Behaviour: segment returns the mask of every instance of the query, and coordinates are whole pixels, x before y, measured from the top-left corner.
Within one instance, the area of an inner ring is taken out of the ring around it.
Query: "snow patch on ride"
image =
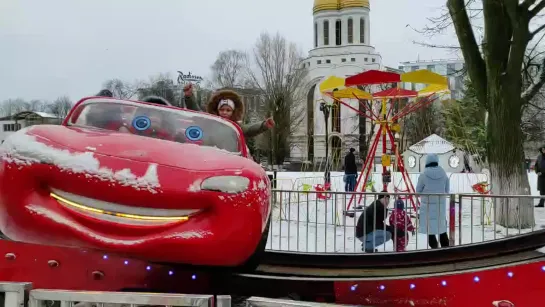
[[[191,192],[197,192],[201,191],[201,187],[202,181],[201,179],[198,179],[189,186],[188,191]]]
[[[186,232],[176,233],[165,236],[165,238],[172,239],[200,239],[212,235],[212,233],[208,231],[188,231]]]
[[[115,172],[111,169],[100,166],[98,159],[94,157],[94,153],[90,152],[78,153],[73,153],[65,149],[54,148],[38,141],[36,137],[23,133],[19,133],[6,139],[2,146],[3,147],[2,158],[7,161],[12,163],[29,165],[33,163],[46,163],[56,165],[60,170],[84,174],[89,178],[97,178],[104,181],[109,181],[116,182],[123,186],[129,186],[139,190],[147,190],[153,193],[157,193],[156,188],[160,187],[157,169],[157,164],[151,163],[143,177],[136,176],[129,168]]]

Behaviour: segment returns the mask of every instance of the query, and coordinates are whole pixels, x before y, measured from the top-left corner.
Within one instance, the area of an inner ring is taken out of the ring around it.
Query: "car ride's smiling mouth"
[[[55,200],[64,207],[77,212],[83,215],[106,221],[123,224],[134,225],[143,225],[156,226],[186,221],[199,210],[163,209],[136,207],[132,207],[104,201],[93,199],[63,191],[52,189],[50,195]]]

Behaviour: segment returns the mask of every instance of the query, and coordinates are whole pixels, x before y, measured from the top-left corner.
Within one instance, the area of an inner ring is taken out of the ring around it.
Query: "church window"
[[[332,123],[332,131],[340,133],[341,131],[341,105],[338,101],[334,101],[332,109],[331,111]]]
[[[324,42],[323,44],[327,46],[328,44],[329,46],[329,21],[327,20],[326,19],[323,23],[323,28],[324,28],[323,32],[323,36]]]
[[[365,43],[365,22],[364,18],[360,18],[360,43]]]
[[[318,45],[318,25],[316,22],[314,25],[314,47],[317,47]]]
[[[335,23],[336,37],[336,45],[338,46],[342,44],[342,22],[341,20],[337,20]]]
[[[351,44],[353,43],[353,19],[351,18],[349,18],[347,24],[347,31],[348,31],[347,35],[348,43]]]

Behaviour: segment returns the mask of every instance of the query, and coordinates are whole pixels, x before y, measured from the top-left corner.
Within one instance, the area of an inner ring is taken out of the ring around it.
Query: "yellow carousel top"
[[[400,74],[397,73],[375,70],[369,70],[347,78],[343,78],[335,76],[331,76],[322,81],[319,87],[321,92],[337,99],[349,99],[353,98],[362,99],[374,99],[420,97],[446,93],[450,93],[447,77],[438,74],[424,69]],[[359,86],[363,86],[383,84],[401,83],[403,82],[410,83],[427,84],[425,88],[419,91],[414,91],[397,88],[393,88],[372,94],[357,88]]]
[[[334,10],[339,10],[349,8],[370,8],[369,0],[314,0],[313,13],[316,13],[321,11]]]

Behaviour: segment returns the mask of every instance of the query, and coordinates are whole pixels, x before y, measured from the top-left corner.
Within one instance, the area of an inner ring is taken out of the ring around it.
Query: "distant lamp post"
[[[330,171],[329,147],[329,142],[328,123],[332,105],[331,103],[327,103],[324,99],[320,103],[320,110],[323,113],[325,121],[325,141],[326,147],[325,152],[326,162],[326,166],[324,176],[325,184],[330,184],[331,180]]]

